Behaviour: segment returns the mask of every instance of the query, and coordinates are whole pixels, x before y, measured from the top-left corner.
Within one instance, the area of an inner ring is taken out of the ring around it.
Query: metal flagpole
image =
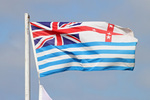
[[[30,62],[29,56],[29,52],[30,54],[29,50],[30,52],[29,48],[30,50],[29,45],[29,27],[30,17],[28,13],[25,13],[25,100],[30,100],[30,65],[29,60]]]
[[[36,53],[36,49],[34,45],[34,39],[32,38],[31,39],[33,50],[35,61],[36,66],[38,74],[38,78],[39,86],[39,98],[40,96],[41,93],[40,92],[40,75],[38,66]],[[30,28],[29,32],[30,30],[30,37],[34,37],[33,36],[31,27],[30,26],[29,30]],[[41,99],[39,99],[39,100],[40,100]]]

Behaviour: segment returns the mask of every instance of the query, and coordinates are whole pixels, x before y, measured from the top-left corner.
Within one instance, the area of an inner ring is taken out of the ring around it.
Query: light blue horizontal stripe
[[[82,43],[70,44],[67,45],[57,46],[50,45],[42,48],[36,49],[36,53],[38,53],[52,49],[56,48],[60,49],[75,48],[82,47],[97,46],[134,46],[138,43],[136,42],[123,42],[119,43],[115,42],[90,42],[86,43]]]
[[[64,68],[53,70],[48,71],[43,73],[40,73],[40,77],[42,77],[56,73],[72,70],[85,71],[101,71],[116,70],[124,70],[125,71],[126,70],[133,71],[134,67],[129,67],[119,66],[115,66],[101,67],[98,66],[94,67],[88,67],[84,68],[86,67],[76,66],[72,66],[70,67]]]
[[[49,62],[45,64],[41,65],[39,65],[39,69],[41,69],[52,66],[62,64],[74,62],[85,63],[91,63],[106,62],[119,62],[130,63],[134,63],[135,61],[135,59],[130,59],[116,58],[101,58],[87,59],[82,59],[72,58],[68,58],[70,59],[56,60],[58,61]]]
[[[68,51],[61,52],[57,52],[45,55],[37,58],[39,62],[40,61],[50,58],[55,57],[56,57],[64,55],[74,55],[72,56],[81,55],[85,55],[100,54],[135,54],[135,50],[91,50],[89,51],[78,51],[66,52]]]

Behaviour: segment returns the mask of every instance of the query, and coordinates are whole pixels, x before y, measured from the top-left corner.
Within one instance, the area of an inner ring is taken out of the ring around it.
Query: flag
[[[51,98],[46,91],[42,85],[39,85],[39,100],[53,100]]]
[[[131,29],[121,27],[116,25],[104,22],[30,22],[31,26],[32,32],[31,36],[35,51],[35,56],[37,63],[38,67],[38,71],[41,77],[56,73],[61,72],[72,70],[85,71],[90,71],[113,70],[133,70],[135,65],[135,51],[136,45],[138,40],[135,38],[133,33]]]

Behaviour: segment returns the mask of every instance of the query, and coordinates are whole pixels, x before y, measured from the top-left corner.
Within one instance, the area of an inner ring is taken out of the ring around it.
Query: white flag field
[[[133,33],[131,29],[121,27],[116,25],[104,22],[30,22],[31,26],[31,36],[34,50],[35,54],[36,64],[38,68],[38,72],[40,75],[40,77],[42,77],[56,73],[61,72],[72,70],[85,71],[94,71],[115,70],[127,70],[131,71],[134,69],[135,63],[135,53],[136,45],[138,40],[135,38]]]

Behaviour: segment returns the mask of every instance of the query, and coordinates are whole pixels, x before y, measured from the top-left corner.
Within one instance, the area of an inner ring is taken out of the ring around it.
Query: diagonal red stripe
[[[39,36],[44,36],[55,35],[56,33],[51,31],[45,30],[44,31],[40,31],[32,32],[33,34],[33,38],[35,38]]]
[[[82,42],[77,38],[75,37],[70,35],[65,35],[72,38],[79,42]]]
[[[43,29],[46,29],[42,27],[31,22],[30,23],[30,24],[36,27]]]

